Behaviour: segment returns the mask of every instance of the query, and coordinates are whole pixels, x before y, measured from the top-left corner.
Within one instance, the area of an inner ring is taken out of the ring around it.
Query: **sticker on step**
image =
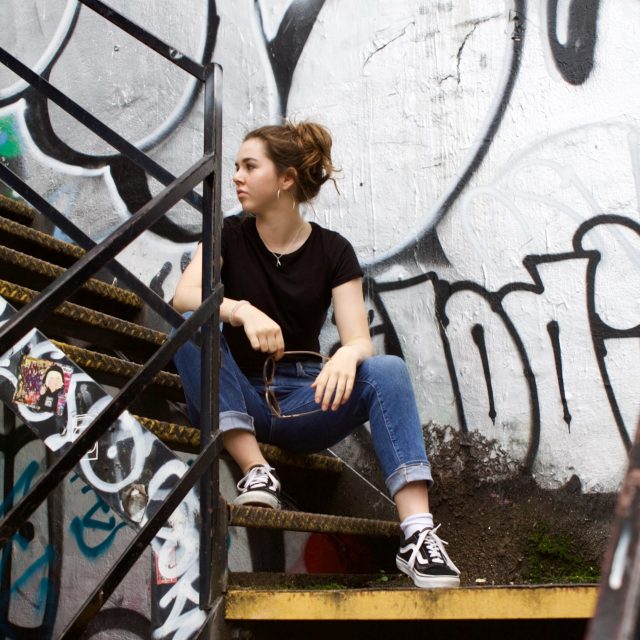
[[[72,367],[47,359],[24,356],[20,362],[17,388],[13,400],[18,403],[40,412],[49,412],[56,416],[64,416],[67,399],[67,395],[73,371]]]

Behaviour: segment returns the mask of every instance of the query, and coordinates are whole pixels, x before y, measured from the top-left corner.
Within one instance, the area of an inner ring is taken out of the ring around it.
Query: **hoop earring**
[[[280,189],[278,189],[277,192],[277,200],[280,200]]]
[[[293,211],[295,209],[296,205],[296,201],[292,194],[292,205],[291,210]]]

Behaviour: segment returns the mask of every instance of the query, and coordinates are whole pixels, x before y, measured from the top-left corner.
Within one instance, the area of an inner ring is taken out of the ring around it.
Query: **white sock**
[[[428,513],[420,513],[409,516],[400,523],[405,539],[410,538],[416,531],[420,531],[426,528],[433,528],[434,524],[432,514],[427,512]]]

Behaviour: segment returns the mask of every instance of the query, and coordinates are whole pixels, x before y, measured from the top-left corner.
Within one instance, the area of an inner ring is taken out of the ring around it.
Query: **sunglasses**
[[[320,408],[305,412],[293,414],[284,415],[281,410],[275,392],[275,387],[273,384],[275,377],[277,363],[273,356],[268,356],[264,363],[263,372],[263,376],[265,391],[265,399],[271,411],[274,416],[281,419],[296,418],[320,412],[322,409]],[[308,351],[285,351],[282,357],[291,356],[311,356],[320,359],[323,363],[329,361],[328,357],[316,352]]]

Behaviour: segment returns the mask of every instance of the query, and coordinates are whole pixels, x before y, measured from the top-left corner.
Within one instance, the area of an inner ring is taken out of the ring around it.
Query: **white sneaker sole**
[[[433,588],[456,588],[460,586],[460,580],[459,576],[440,576],[436,575],[432,576],[424,576],[416,573],[403,559],[396,556],[396,565],[399,570],[409,576],[417,587],[426,589]]]
[[[276,509],[280,509],[281,507],[279,499],[273,494],[266,491],[254,490],[238,495],[231,503],[237,506],[256,506]]]

